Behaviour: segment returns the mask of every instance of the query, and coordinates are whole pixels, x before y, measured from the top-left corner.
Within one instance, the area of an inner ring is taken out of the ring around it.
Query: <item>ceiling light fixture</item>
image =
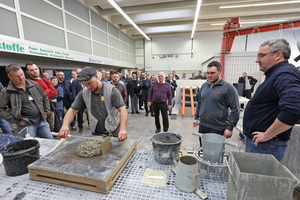
[[[197,5],[195,16],[194,21],[192,32],[191,37],[192,39],[194,36],[194,35],[197,23],[200,11],[200,7],[201,7],[202,0],[198,0]]]
[[[125,12],[112,0],[108,0],[108,1],[115,9],[119,11],[119,13],[121,13],[126,20],[127,18],[127,21],[131,23],[147,40],[150,40],[150,38],[137,26]]]
[[[275,5],[287,4],[296,3],[300,3],[300,0],[296,0],[294,1],[289,1],[273,2],[258,3],[254,4],[247,4],[233,5],[223,6],[219,6],[219,9],[237,8],[240,7],[249,7],[260,6]]]
[[[260,21],[246,22],[240,22],[240,24],[252,24],[267,23],[272,23],[285,21],[287,20],[272,20],[268,21]],[[211,24],[212,26],[223,25],[224,27],[225,23],[214,23],[216,24]]]

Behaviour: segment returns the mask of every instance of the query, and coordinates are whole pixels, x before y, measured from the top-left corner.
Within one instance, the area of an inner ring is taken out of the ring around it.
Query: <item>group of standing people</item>
[[[55,102],[58,108],[61,101],[68,110],[59,133],[59,137],[67,137],[73,127],[72,123],[76,114],[85,109],[89,115],[91,130],[93,135],[111,134],[122,141],[127,139],[127,118],[126,101],[128,103],[127,90],[131,98],[131,105],[132,113],[138,113],[138,107],[144,106],[147,117],[149,111],[147,107],[152,105],[155,118],[156,133],[161,131],[159,116],[161,112],[163,119],[163,131],[168,131],[169,125],[167,111],[171,110],[178,77],[175,71],[169,74],[167,80],[164,72],[159,72],[157,82],[153,76],[149,79],[145,71],[139,75],[138,70],[132,73],[127,73],[123,81],[117,71],[112,73],[110,79],[102,71],[98,72],[93,67],[86,67],[74,73],[73,81],[66,81],[62,72],[58,72],[58,77],[52,77],[49,82],[46,74],[40,77],[38,67],[33,63],[26,63],[26,69],[31,78],[26,80],[22,69],[17,64],[11,64],[6,67],[7,76],[10,80],[7,86],[0,91],[0,122],[8,124],[6,132],[11,133],[11,127],[9,123],[16,123],[19,131],[27,128],[29,133],[33,138],[37,134],[44,138],[53,138],[50,133],[51,125],[51,116],[50,101]],[[261,44],[257,55],[256,62],[266,77],[264,82],[257,89],[255,95],[251,98],[251,91],[257,80],[245,73],[238,81],[244,83],[244,95],[250,99],[245,109],[243,123],[243,131],[247,138],[247,152],[273,154],[277,160],[281,160],[287,147],[290,138],[293,125],[299,122],[300,116],[300,72],[296,67],[288,63],[291,53],[290,44],[284,39],[272,39]],[[239,119],[239,102],[236,89],[230,84],[221,78],[222,67],[219,62],[213,61],[207,65],[206,81],[202,86],[198,94],[198,101],[193,126],[199,126],[199,133],[217,133],[229,139],[232,135],[232,131]]]

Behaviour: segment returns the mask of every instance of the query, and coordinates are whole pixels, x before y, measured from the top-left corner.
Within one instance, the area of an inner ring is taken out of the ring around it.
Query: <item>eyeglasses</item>
[[[260,60],[266,56],[266,55],[270,54],[274,54],[278,52],[278,51],[274,52],[271,52],[263,54],[259,54],[258,53],[257,58]]]
[[[84,87],[85,85],[86,87],[91,85],[92,84],[92,80],[91,80],[85,84],[84,83]]]

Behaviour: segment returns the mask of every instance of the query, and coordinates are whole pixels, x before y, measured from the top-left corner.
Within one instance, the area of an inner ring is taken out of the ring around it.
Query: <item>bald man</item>
[[[239,78],[238,83],[243,83],[244,85],[243,93],[243,97],[247,97],[245,98],[250,99],[255,85],[257,83],[257,79],[253,78],[255,77],[249,76],[248,77],[248,73],[249,72],[245,71],[243,72],[243,76]]]
[[[169,125],[167,111],[171,109],[172,100],[172,96],[170,84],[166,82],[165,81],[165,73],[163,72],[159,72],[158,75],[158,81],[155,81],[152,86],[149,93],[148,98],[148,106],[150,107],[153,101],[153,105],[155,117],[155,121],[156,129],[155,133],[159,133],[161,131],[161,127],[159,117],[159,112],[163,113],[162,114],[163,122],[163,128],[164,132],[167,132],[169,128]],[[168,106],[167,103],[167,99],[168,101]]]

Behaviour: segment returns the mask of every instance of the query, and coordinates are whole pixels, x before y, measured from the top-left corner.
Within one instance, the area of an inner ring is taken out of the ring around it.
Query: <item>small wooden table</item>
[[[123,142],[112,142],[112,148],[108,150],[105,154],[89,158],[83,158],[76,155],[75,150],[78,144],[84,141],[84,139],[78,138],[72,140],[70,138],[68,143],[31,164],[28,167],[31,179],[66,186],[103,193],[108,193],[110,189],[136,150],[137,141],[132,139],[128,139]]]

